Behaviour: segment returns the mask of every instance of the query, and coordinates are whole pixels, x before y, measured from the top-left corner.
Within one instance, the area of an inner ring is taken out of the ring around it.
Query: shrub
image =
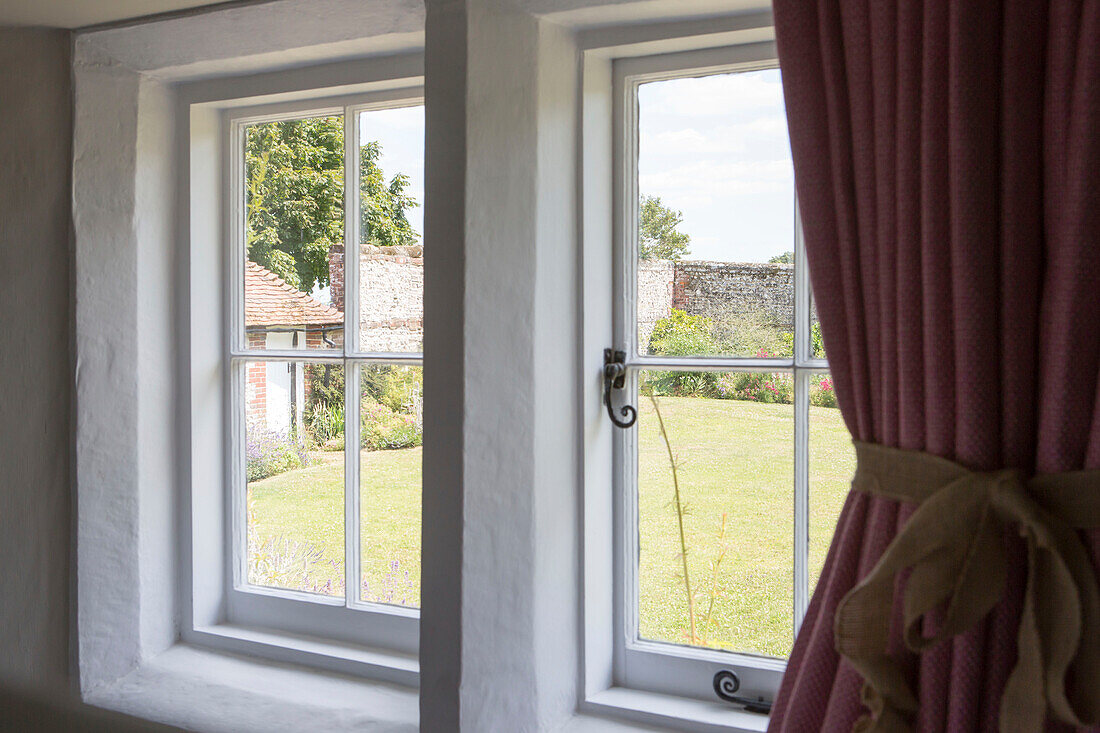
[[[306,418],[307,428],[314,441],[326,449],[334,449],[337,438],[342,444],[345,425],[344,408],[342,403],[331,405],[319,401],[312,404],[307,410]]]
[[[646,371],[641,374],[640,392],[644,394],[658,396],[707,397],[719,397],[718,384],[718,375],[712,372],[678,371]]]
[[[656,321],[650,338],[649,353],[653,355],[678,356],[704,355],[721,353],[720,346],[712,334],[713,322],[704,316],[691,315],[682,310],[673,308],[669,316]],[[644,392],[660,396],[665,395],[705,397],[712,397],[717,395],[717,374],[710,372],[661,371],[646,373],[643,377],[642,388]]]
[[[821,331],[820,322],[814,321],[811,326],[811,340],[812,356],[816,358],[826,358]]]
[[[396,412],[384,404],[372,402],[363,404],[361,412],[361,447],[371,450],[382,450],[414,447],[422,444],[422,427],[413,415]]]
[[[248,546],[248,582],[255,586],[282,588],[331,595],[336,590],[331,581],[322,582],[315,575],[318,566],[327,564],[338,568],[339,563],[325,559],[322,550],[313,545],[289,538],[268,536],[261,539],[254,537],[255,533],[250,526]]]
[[[344,379],[344,370],[340,365],[311,363],[305,365],[305,379],[309,385],[306,411],[308,412],[320,405],[330,408],[343,407]]]
[[[718,380],[718,388],[719,396],[726,399],[746,400],[769,404],[791,404],[793,400],[793,380],[790,374],[782,373],[736,372],[721,375]]]
[[[755,354],[762,349],[777,357],[793,357],[793,334],[791,324],[776,323],[762,312],[731,312],[717,320],[714,329],[715,337],[720,340],[725,347],[725,353],[740,355]]]
[[[658,320],[655,324],[650,338],[649,353],[653,355],[684,356],[719,353],[721,349],[713,334],[713,321],[705,316],[691,315],[683,310],[673,308],[669,316]]]
[[[810,391],[809,398],[812,405],[822,407],[836,408],[838,406],[833,382],[830,377],[826,376],[812,378],[810,384]]]
[[[247,432],[246,459],[246,475],[249,482],[258,480],[308,465],[309,461],[308,454],[304,447],[281,433],[250,428]]]
[[[375,402],[385,405],[395,412],[415,414],[420,406],[423,389],[422,369],[388,365],[371,367],[363,370],[362,385],[364,401],[368,398]]]

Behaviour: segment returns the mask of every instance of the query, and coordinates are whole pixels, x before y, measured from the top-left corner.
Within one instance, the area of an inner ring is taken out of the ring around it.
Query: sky
[[[725,261],[761,261],[793,249],[794,223],[794,182],[779,71],[775,69],[645,83],[639,87],[639,194],[659,196],[664,204],[684,214],[680,230],[692,238],[686,259]]]
[[[639,88],[639,193],[659,196],[666,205],[683,213],[680,230],[692,236],[687,258],[723,261],[762,261],[793,248],[794,220],[794,183],[779,70],[774,69],[645,83]],[[422,203],[424,199],[424,128],[423,106],[361,112],[360,129],[361,143],[376,139],[382,146],[380,165],[388,181],[398,171],[411,176],[408,193]],[[410,223],[417,232],[423,234],[423,206],[408,211]]]
[[[377,140],[382,148],[379,165],[388,183],[396,173],[404,173],[410,177],[410,185],[405,191],[422,205],[406,211],[410,224],[418,234],[423,235],[424,167],[424,106],[418,106],[361,112],[360,123],[360,144]]]

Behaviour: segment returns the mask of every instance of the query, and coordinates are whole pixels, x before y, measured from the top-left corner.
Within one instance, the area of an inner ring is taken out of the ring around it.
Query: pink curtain
[[[853,436],[864,441],[929,452],[984,470],[1007,466],[1045,472],[1100,467],[1100,31],[1100,2],[1020,0],[774,0],[775,19],[798,190],[822,331],[844,417]],[[864,711],[859,696],[862,680],[833,650],[833,617],[840,598],[868,573],[911,511],[889,500],[854,493],[847,499],[824,570],[795,645],[771,721],[773,731],[847,731]],[[978,627],[917,657],[905,651],[898,636],[892,650],[908,662],[921,702],[917,730],[996,730],[1001,693],[1012,666],[1024,579],[1021,541],[1005,537],[1014,569],[1002,602]],[[1090,538],[1094,562],[1100,561],[1100,532]]]

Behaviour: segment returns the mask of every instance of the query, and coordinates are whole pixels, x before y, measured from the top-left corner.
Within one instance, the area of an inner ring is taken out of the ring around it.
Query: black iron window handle
[[[604,354],[603,389],[603,400],[609,416],[614,425],[623,429],[631,427],[637,420],[637,410],[632,405],[623,405],[620,409],[620,413],[625,420],[620,420],[615,414],[612,404],[611,396],[612,390],[622,390],[625,385],[625,378],[626,372],[624,352],[605,349]]]
[[[717,696],[724,701],[743,706],[746,711],[765,714],[769,714],[773,703],[761,697],[754,699],[736,695],[740,687],[739,677],[734,672],[727,670],[721,670],[713,677],[713,687]]]

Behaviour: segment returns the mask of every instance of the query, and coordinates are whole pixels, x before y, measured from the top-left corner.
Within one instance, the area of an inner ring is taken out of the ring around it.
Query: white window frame
[[[794,242],[795,357],[776,359],[729,357],[660,357],[638,354],[635,302],[638,200],[637,182],[638,124],[637,88],[645,82],[779,67],[772,42],[757,42],[723,48],[614,59],[611,63],[612,143],[612,345],[626,352],[627,383],[622,395],[637,395],[637,371],[656,368],[681,370],[784,372],[794,375],[793,577],[793,634],[801,623],[809,601],[808,558],[809,488],[808,401],[810,375],[828,372],[827,361],[813,357],[811,341],[811,294],[805,253],[794,201],[791,209],[796,218]],[[613,583],[613,685],[620,687],[715,702],[713,678],[719,670],[732,670],[740,677],[739,696],[774,701],[787,661],[769,656],[704,649],[639,639],[636,630],[638,588],[636,429],[614,430],[612,438]]]
[[[418,80],[398,80],[362,85],[369,90],[345,95],[320,90],[294,95],[293,99],[256,104],[249,100],[221,102],[217,111],[219,186],[222,204],[221,249],[223,253],[221,379],[224,477],[221,512],[202,510],[199,487],[192,486],[191,548],[201,542],[216,542],[222,580],[212,599],[196,568],[183,568],[193,583],[185,592],[221,609],[215,623],[200,623],[196,617],[184,637],[205,644],[416,686],[419,680],[419,609],[360,600],[359,512],[360,508],[358,440],[345,440],[345,598],[336,598],[290,590],[252,586],[247,583],[244,376],[247,362],[290,362],[339,364],[345,369],[345,432],[349,437],[360,433],[358,404],[362,366],[374,363],[422,367],[423,353],[364,352],[359,349],[360,292],[357,247],[347,243],[359,241],[359,146],[348,141],[358,141],[361,112],[423,105],[423,89]],[[244,196],[244,130],[257,123],[343,114],[345,143],[344,208],[345,245],[344,346],[338,349],[248,349],[244,320],[245,207]],[[193,252],[211,244],[192,239]]]

